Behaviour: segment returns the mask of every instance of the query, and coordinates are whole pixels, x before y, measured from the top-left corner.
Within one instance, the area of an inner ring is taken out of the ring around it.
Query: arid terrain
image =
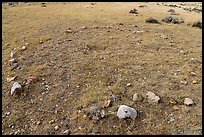
[[[138,2],[98,2],[94,3],[88,2],[84,3],[80,2],[46,3],[28,2],[15,4],[2,3],[2,134],[22,135],[81,134],[104,134],[116,135],[120,134],[137,135],[184,135],[189,134],[198,135],[202,135],[202,28],[192,27],[194,22],[202,20],[202,11],[195,9],[193,11],[185,10],[189,8],[202,8],[202,3],[186,3],[182,2],[174,3]],[[117,110],[120,105],[126,105],[132,107],[137,111],[138,115],[135,119],[119,119],[116,114]],[[98,106],[105,110],[104,116],[96,120],[91,118],[87,112],[93,106]],[[171,16],[174,18],[182,18],[185,22],[178,24],[162,22],[162,19],[167,16]],[[146,95],[147,92],[152,92],[160,97],[160,101],[157,103],[149,101]],[[18,82],[23,86],[21,91],[12,95],[10,93],[14,82]],[[140,101],[133,101],[133,96],[134,92],[139,94],[144,98]],[[144,21],[150,17],[156,18],[160,23],[149,23]],[[184,103],[185,98],[190,98],[193,102],[191,106]],[[138,14],[129,13],[131,9],[136,9]],[[29,82],[28,78],[34,78],[36,81]],[[172,14],[167,11],[171,9],[176,10]],[[11,58],[16,61],[12,67]],[[8,79],[15,76],[13,80]],[[27,84],[24,83],[27,78]]]

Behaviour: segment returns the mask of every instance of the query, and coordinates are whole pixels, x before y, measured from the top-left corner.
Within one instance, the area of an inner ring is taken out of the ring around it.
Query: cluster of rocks
[[[181,18],[174,18],[171,16],[167,16],[163,18],[162,21],[168,23],[179,24],[184,23],[184,20]]]
[[[133,8],[135,9],[130,10],[129,13],[136,14],[138,14],[137,9]]]

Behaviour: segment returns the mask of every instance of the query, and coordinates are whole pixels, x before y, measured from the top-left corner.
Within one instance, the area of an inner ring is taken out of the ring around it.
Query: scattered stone
[[[86,110],[85,111],[86,115],[90,118],[88,119],[97,120],[104,118],[105,116],[105,111],[102,107],[96,106],[92,106]]]
[[[174,18],[172,21],[173,24],[179,24],[184,23],[184,20],[181,18]]]
[[[68,130],[66,130],[62,133],[66,135],[70,134],[70,131]]]
[[[130,118],[133,120],[137,117],[137,111],[135,109],[125,105],[120,105],[120,106],[117,112],[117,116],[119,119],[123,119]]]
[[[16,79],[18,77],[16,76],[8,78],[7,77],[7,82],[10,82]]]
[[[147,7],[147,5],[139,5],[139,7],[144,8],[142,7]]]
[[[197,27],[201,29],[202,29],[202,22],[200,21],[196,21],[198,22],[194,22],[192,26],[193,27]]]
[[[53,124],[54,122],[54,120],[52,120],[48,122],[50,123],[48,124]]]
[[[14,51],[11,51],[10,57],[13,59],[14,55]]]
[[[171,105],[176,105],[177,103],[174,99],[170,99],[169,102]]]
[[[175,12],[175,10],[173,9],[171,9],[166,12]]]
[[[39,121],[38,120],[36,124],[39,125],[42,123]]]
[[[146,94],[149,101],[157,103],[160,101],[160,97],[155,94],[152,92],[147,92],[147,94]]]
[[[166,17],[162,19],[162,21],[167,23],[171,23],[173,19],[172,16],[166,16]]]
[[[136,93],[134,94],[133,95],[133,101],[138,101],[139,102],[143,100],[143,98],[141,94]]]
[[[192,81],[193,84],[197,84],[198,82],[195,80]]]
[[[6,116],[9,116],[11,113],[12,112],[6,112]]]
[[[192,76],[196,76],[196,73],[194,72],[190,72],[191,77]]]
[[[111,100],[108,100],[103,103],[103,107],[106,108],[110,106],[111,104]]]
[[[86,26],[82,26],[81,29],[87,29],[87,27]]]
[[[22,50],[26,50],[26,47],[24,46],[23,45]]]
[[[133,8],[135,9],[130,10],[129,13],[136,14],[138,14],[137,9]]]
[[[185,98],[184,100],[184,104],[188,106],[193,104],[193,103],[192,99],[188,98]]]
[[[41,7],[46,7],[46,4],[45,3],[41,3]]]
[[[130,83],[128,83],[127,86],[128,87],[132,86],[132,84]]]
[[[16,93],[21,91],[22,87],[18,82],[14,82],[14,83],[11,89],[11,92],[10,92],[12,96],[16,91]]]
[[[145,19],[145,22],[150,23],[160,24],[158,20],[154,18],[150,17],[150,18]]]
[[[58,124],[57,126],[56,126],[53,128],[57,131],[59,128]]]

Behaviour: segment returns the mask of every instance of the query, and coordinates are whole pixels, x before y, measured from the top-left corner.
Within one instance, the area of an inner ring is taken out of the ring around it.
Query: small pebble
[[[65,130],[63,133],[64,134],[69,134],[71,132],[69,130]]]
[[[39,125],[42,123],[39,121],[38,120],[36,124]]]
[[[12,113],[10,112],[8,112],[7,111],[6,116],[8,116]]]
[[[54,122],[54,120],[52,120],[48,122],[50,123],[48,124],[53,124]]]
[[[127,87],[129,87],[133,84],[129,83],[128,82]]]
[[[175,105],[178,103],[173,99],[170,99],[169,102],[170,104]]]
[[[54,129],[57,130],[59,129],[59,126],[55,126]]]
[[[174,110],[179,110],[179,107],[175,105],[173,107]]]
[[[190,72],[191,77],[192,76],[196,76],[196,73],[194,72]]]
[[[193,100],[189,98],[185,98],[184,100],[184,104],[188,106],[193,104]]]
[[[120,105],[120,106],[117,112],[117,117],[120,119],[131,118],[133,121],[137,116],[137,111],[135,109],[125,105]]]
[[[198,82],[195,80],[192,81],[193,84],[197,84]]]
[[[160,99],[161,98],[152,92],[149,92],[146,94],[148,99],[149,99],[149,101],[153,102],[158,103]]]
[[[86,26],[82,26],[81,29],[87,29],[87,27]]]
[[[111,100],[108,100],[103,103],[104,108],[106,108],[110,106],[111,104]]]
[[[25,50],[27,48],[24,46],[23,45],[22,50]]]

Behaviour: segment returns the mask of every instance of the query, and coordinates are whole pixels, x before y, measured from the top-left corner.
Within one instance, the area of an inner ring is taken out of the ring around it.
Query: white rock
[[[59,126],[55,126],[55,130],[58,130],[59,128]]]
[[[14,54],[14,53],[15,52],[11,51],[10,57],[13,58]]]
[[[127,87],[130,87],[131,85],[131,83],[129,83],[128,82]]]
[[[27,48],[24,46],[23,45],[22,50],[25,50]]]
[[[130,118],[133,120],[137,117],[137,111],[135,109],[125,105],[121,105],[118,110],[117,112],[117,116],[119,119]]]
[[[17,82],[15,82],[12,87],[11,90],[11,94],[12,96],[14,92],[17,92],[15,91],[19,89],[23,87]]]
[[[184,104],[187,105],[192,105],[193,103],[192,99],[188,98],[185,98],[184,100]]]
[[[143,99],[141,95],[137,93],[133,94],[133,101],[142,101],[142,99]]]
[[[160,99],[161,98],[152,92],[149,92],[146,94],[149,101],[153,102],[158,103]]]

